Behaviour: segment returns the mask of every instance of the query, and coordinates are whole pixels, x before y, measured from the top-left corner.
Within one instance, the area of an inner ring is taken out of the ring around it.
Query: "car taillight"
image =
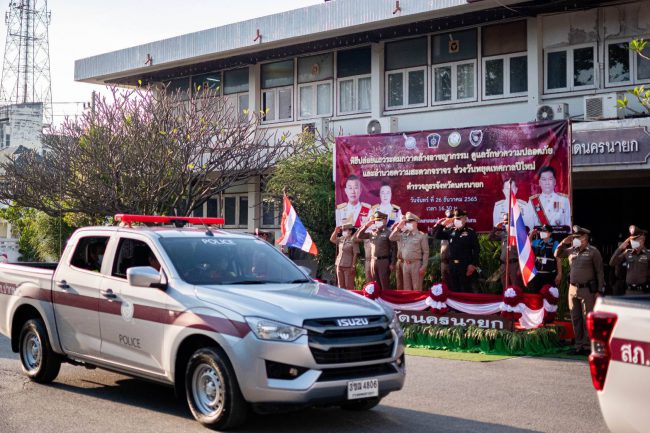
[[[610,345],[610,341],[617,318],[616,314],[607,312],[590,312],[587,318],[587,328],[592,344],[592,351],[589,357],[589,362],[593,385],[597,391],[602,391],[604,387],[608,368],[611,356]]]

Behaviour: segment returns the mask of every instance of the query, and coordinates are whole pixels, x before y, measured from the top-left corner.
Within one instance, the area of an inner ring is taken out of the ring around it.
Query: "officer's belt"
[[[575,283],[571,282],[570,285],[572,285],[578,288],[588,288],[589,286],[589,282],[585,283]]]
[[[419,263],[422,261],[419,259],[415,260],[403,260],[403,262],[407,264]]]
[[[378,256],[380,257],[376,257],[372,258],[375,260],[379,260],[388,259],[391,257],[389,256]]]
[[[649,283],[646,283],[642,284],[627,284],[627,289],[637,291],[644,291],[650,289],[650,285]]]

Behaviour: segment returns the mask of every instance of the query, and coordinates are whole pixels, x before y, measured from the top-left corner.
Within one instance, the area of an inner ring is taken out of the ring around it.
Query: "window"
[[[231,104],[234,111],[240,115],[242,121],[248,118],[249,102],[249,96],[248,92],[249,88],[249,72],[248,68],[241,68],[224,72],[224,81],[223,90],[229,104]]]
[[[144,242],[139,240],[127,238],[122,238],[119,243],[111,275],[120,278],[126,278],[128,269],[132,267],[141,266],[150,266],[155,267],[154,264],[156,264],[159,270],[159,261],[149,246]]]
[[[364,47],[360,48],[352,49],[337,52],[337,76],[338,98],[338,110],[339,114],[346,114],[370,112],[371,78],[371,51],[370,47]]]
[[[638,84],[650,80],[650,62],[630,50],[630,40],[616,41],[607,43],[606,48],[606,63],[607,67],[606,74],[606,86],[610,87],[624,85]],[[650,52],[650,48],[646,47],[644,54],[647,56]]]
[[[219,217],[219,210],[218,203],[219,203],[218,199],[208,199],[206,207],[207,207],[206,217]]]
[[[546,70],[545,91],[550,92],[572,91],[595,88],[596,86],[595,74],[596,54],[596,47],[594,43],[587,45],[571,47],[567,49],[546,51],[546,62],[545,66]]]
[[[222,85],[221,72],[216,72],[194,76],[192,78],[192,88],[193,94],[202,91],[211,90],[214,94],[219,95],[221,94]]]
[[[528,83],[527,68],[527,33],[525,20],[510,23],[487,26],[482,29],[483,79],[483,99],[489,99],[526,95]]]
[[[416,107],[426,105],[427,85],[426,65],[427,61],[427,38],[418,38],[387,43],[385,51],[386,87],[386,109],[392,109]]]
[[[281,218],[282,209],[282,205],[280,200],[274,197],[268,196],[262,197],[262,227],[270,227],[279,226]]]
[[[103,261],[104,253],[109,237],[104,237],[99,236],[95,237],[86,237],[80,238],[70,261],[70,265],[77,268],[96,272],[100,272]]]
[[[332,116],[332,89],[333,67],[333,53],[327,53],[327,54],[298,58],[299,107],[299,118],[307,118],[321,116]]]
[[[180,93],[184,93],[188,91],[190,87],[190,80],[188,76],[183,78],[176,79],[163,83],[167,86],[166,89],[167,93],[170,94]]]
[[[223,205],[225,222],[225,226],[248,226],[248,195],[230,195],[224,197]]]
[[[476,100],[477,38],[477,28],[455,32],[433,35],[431,53],[432,65],[433,98],[434,102],[442,103],[447,102],[458,102]]]
[[[293,108],[292,104],[293,98],[294,68],[294,60],[263,64],[261,67],[261,77],[262,99],[261,104],[263,113],[263,121],[267,122],[284,121],[289,121],[293,119]]]

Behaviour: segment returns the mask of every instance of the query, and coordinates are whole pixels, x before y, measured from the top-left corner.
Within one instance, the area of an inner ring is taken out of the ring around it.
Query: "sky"
[[[321,3],[324,0],[241,0],[237,1],[219,0],[49,0],[48,5],[52,16],[49,32],[50,58],[54,119],[54,124],[62,121],[64,115],[74,115],[82,110],[82,103],[89,101],[92,90],[102,90],[98,86],[74,82],[74,60],[183,34]],[[9,10],[9,0],[0,0],[0,49],[4,55],[5,39],[7,30],[3,13]]]

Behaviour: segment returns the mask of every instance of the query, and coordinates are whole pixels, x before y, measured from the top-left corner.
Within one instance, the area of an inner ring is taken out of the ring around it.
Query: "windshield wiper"
[[[240,284],[244,285],[261,284],[266,284],[267,282],[268,281],[254,280],[243,280],[239,281],[229,281],[221,284],[232,285]]]
[[[298,279],[285,283],[286,284],[290,284],[303,283],[310,282],[311,280],[304,278],[302,279]]]

